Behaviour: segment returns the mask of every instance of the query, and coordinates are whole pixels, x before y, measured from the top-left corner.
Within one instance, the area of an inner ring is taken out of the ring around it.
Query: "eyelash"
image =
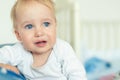
[[[43,22],[43,26],[48,27],[50,24],[50,22]]]
[[[25,29],[29,29],[33,28],[33,25],[31,24],[29,24],[25,26]]]

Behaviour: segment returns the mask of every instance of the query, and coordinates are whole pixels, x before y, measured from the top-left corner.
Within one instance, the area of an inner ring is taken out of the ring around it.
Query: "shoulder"
[[[18,42],[16,43],[11,47],[18,49],[24,49],[23,45],[21,44],[23,43]]]
[[[16,54],[22,52],[20,51],[24,51],[24,49],[21,43],[19,42],[15,42],[17,43],[7,44],[6,44],[0,48],[0,53],[7,53],[11,54],[15,53]]]
[[[69,48],[72,46],[66,41],[61,39],[57,39],[56,42],[55,47],[66,48],[70,47]]]
[[[20,42],[16,42],[16,43],[4,44],[1,45],[0,49],[12,49],[17,48],[15,49],[22,48],[22,44]]]
[[[23,56],[23,48],[21,44],[22,43],[15,43],[12,45],[7,45],[9,44],[2,46],[4,47],[0,48],[0,62],[3,63],[9,63],[13,65],[16,65],[17,64],[22,60]],[[21,51],[22,51],[22,52],[21,53]]]
[[[63,57],[70,55],[75,54],[75,53],[71,45],[67,42],[63,40],[59,39],[57,39],[56,43],[53,49],[56,55],[60,57],[60,56]]]

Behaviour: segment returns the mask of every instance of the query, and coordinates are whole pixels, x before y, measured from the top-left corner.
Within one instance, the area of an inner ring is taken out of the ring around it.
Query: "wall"
[[[85,37],[89,39],[87,43],[91,44],[90,46],[92,46],[97,43],[98,46],[98,42],[101,46],[101,44],[105,44],[108,43],[108,44],[109,45],[103,45],[103,48],[107,46],[109,46],[110,46],[110,44],[111,43],[114,43],[111,46],[112,47],[114,47],[116,43],[117,44],[118,44],[117,46],[119,46],[119,40],[119,35],[118,35],[120,28],[119,30],[120,25],[119,27],[120,21],[120,0],[78,0],[78,2],[80,5],[80,23],[85,25],[87,27],[85,31],[84,30],[84,34],[83,32],[82,34],[83,30],[81,30],[81,35],[84,36],[85,36],[86,33],[87,35],[87,30],[92,33],[96,32],[95,35],[97,36],[90,35],[90,32],[89,34],[88,32],[89,36],[88,35]],[[95,42],[93,43],[95,44],[91,43],[90,43],[90,39],[95,39],[91,41]],[[97,35],[97,34],[101,34],[101,37]],[[110,42],[109,44],[108,42],[108,40],[112,40]],[[102,43],[97,41],[101,41],[99,40],[103,41]],[[106,34],[110,34],[106,36],[105,36]],[[105,38],[107,37],[112,37],[110,38]],[[82,25],[80,26],[84,28]],[[90,26],[95,26],[93,27]],[[114,37],[117,36],[116,38]],[[96,42],[95,40],[96,38]],[[99,30],[96,30],[97,29]],[[99,32],[101,33],[98,33]]]
[[[8,0],[0,0],[0,7],[1,5],[0,10],[0,25],[1,23],[0,30],[0,44],[5,43],[15,42],[16,41],[15,36],[12,29],[12,25],[10,17],[10,11],[14,1],[16,0],[9,0],[9,3]]]
[[[92,20],[93,21],[98,20],[107,21],[105,20],[109,21],[107,20],[111,21],[116,20],[120,20],[120,0],[78,0],[78,1],[80,4],[80,16],[81,14],[80,19],[83,20]]]
[[[106,52],[109,52],[109,54],[113,52],[114,54],[116,53],[112,51],[116,51],[120,49],[120,38],[119,34],[120,30],[120,0],[77,0],[77,3],[79,3],[80,10],[79,15],[80,13],[79,21],[80,19],[80,42],[81,48],[79,56],[81,54],[85,56],[87,55],[88,56],[92,54],[103,55],[101,56],[106,57]]]

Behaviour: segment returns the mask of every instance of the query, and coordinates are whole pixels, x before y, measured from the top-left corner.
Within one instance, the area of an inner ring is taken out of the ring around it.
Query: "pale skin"
[[[35,1],[31,1],[26,4],[17,8],[20,8],[16,10],[16,24],[15,28],[16,26],[15,32],[17,39],[23,44],[24,48],[32,53],[34,62],[33,62],[32,66],[35,67],[40,67],[44,65],[47,61],[49,56],[56,41],[56,20],[54,14],[54,13],[51,9],[44,5],[36,2]]]

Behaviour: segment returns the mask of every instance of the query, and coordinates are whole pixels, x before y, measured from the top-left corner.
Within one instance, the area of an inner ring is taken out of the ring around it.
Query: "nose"
[[[41,27],[36,27],[35,30],[35,37],[38,37],[43,36],[44,32],[43,28]]]

